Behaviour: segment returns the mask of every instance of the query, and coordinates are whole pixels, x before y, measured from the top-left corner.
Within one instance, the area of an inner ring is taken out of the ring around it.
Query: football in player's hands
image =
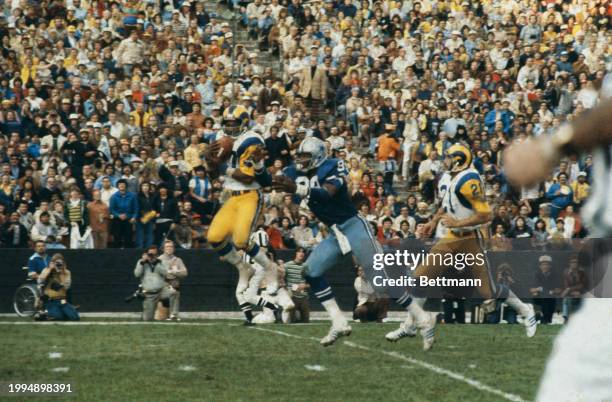
[[[286,176],[276,175],[278,176],[273,176],[272,181],[272,186],[274,190],[291,193],[295,192],[297,187],[295,182]]]
[[[227,160],[231,154],[233,145],[233,139],[228,136],[224,136],[210,144],[205,153],[205,157],[207,161],[214,163],[219,164]]]

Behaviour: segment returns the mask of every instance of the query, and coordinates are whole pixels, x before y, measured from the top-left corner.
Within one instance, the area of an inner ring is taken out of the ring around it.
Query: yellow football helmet
[[[446,155],[451,161],[451,166],[450,168],[451,172],[459,172],[469,168],[472,162],[472,155],[470,149],[466,146],[462,144],[454,144],[446,151]]]

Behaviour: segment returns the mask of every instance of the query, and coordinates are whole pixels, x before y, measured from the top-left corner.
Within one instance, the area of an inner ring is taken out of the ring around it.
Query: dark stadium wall
[[[138,282],[133,273],[136,262],[142,255],[142,250],[130,249],[119,250],[113,249],[103,250],[62,250],[72,275],[73,303],[80,305],[80,312],[135,312],[140,310],[140,303],[135,300],[129,304],[123,300],[137,289]],[[181,311],[239,311],[234,294],[238,276],[235,268],[220,261],[215,253],[209,250],[189,250],[176,252],[184,261],[188,270],[188,277],[182,282],[181,297]],[[32,250],[24,249],[0,249],[0,313],[13,313],[13,296],[16,289],[26,281],[26,274],[22,269],[32,254]],[[511,262],[519,289],[514,289],[520,298],[528,296],[528,288],[531,284],[536,268],[534,263],[543,252],[516,251],[508,253],[504,252],[488,253],[489,265],[496,268],[501,262]],[[356,296],[353,286],[355,274],[350,257],[346,257],[336,268],[329,271],[326,276],[334,291],[342,310],[351,311],[356,301]],[[276,257],[286,261],[293,257],[293,252],[288,250],[279,250]],[[557,252],[548,253],[556,261],[565,261],[569,253]],[[314,311],[322,310],[320,303],[311,294],[311,306]],[[567,266],[562,262],[556,269],[561,272]],[[395,303],[390,304],[391,310],[397,310]],[[430,302],[431,308],[437,308],[435,303]]]
[[[125,250],[106,249],[104,250],[61,250],[72,274],[73,303],[80,305],[80,312],[127,312],[140,311],[139,302],[135,300],[125,304],[124,299],[136,290],[139,282],[133,275],[135,264],[142,254],[142,250]],[[221,263],[215,253],[209,250],[190,250],[177,252],[187,267],[189,276],[182,282],[181,295],[181,311],[239,311],[234,294],[238,277],[236,269],[229,264]],[[26,281],[26,274],[21,268],[26,265],[33,251],[25,249],[0,249],[0,313],[13,313],[13,296],[16,289]],[[336,269],[329,273],[328,278],[338,297],[340,305],[345,309],[352,309],[355,297],[353,289],[354,271],[348,258]],[[284,261],[293,258],[293,252],[285,251],[278,251],[277,256]],[[315,310],[321,309],[320,304],[314,299],[312,305]],[[56,250],[49,250],[51,256]]]

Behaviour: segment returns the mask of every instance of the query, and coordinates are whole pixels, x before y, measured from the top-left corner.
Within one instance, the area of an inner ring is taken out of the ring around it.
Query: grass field
[[[270,325],[248,328],[235,321],[184,321],[180,323],[145,324],[126,321],[116,322],[87,320],[75,325],[37,325],[24,320],[19,323],[0,321],[3,338],[0,365],[0,382],[73,383],[72,399],[82,401],[184,401],[188,400],[231,401],[481,401],[530,400],[534,398],[540,376],[553,339],[560,327],[540,327],[535,339],[527,340],[522,325],[450,325],[438,327],[438,339],[434,349],[426,353],[422,351],[420,338],[406,339],[391,345],[383,336],[398,324],[353,324],[353,335],[328,348],[321,347],[317,340],[328,330],[328,322],[317,322],[307,325]],[[61,396],[37,397],[35,401],[68,399]]]

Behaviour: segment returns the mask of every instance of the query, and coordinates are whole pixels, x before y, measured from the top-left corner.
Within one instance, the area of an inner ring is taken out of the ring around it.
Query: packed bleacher
[[[41,239],[50,248],[146,247],[170,238],[181,248],[205,248],[208,225],[224,200],[223,179],[210,174],[204,159],[207,146],[236,126],[257,131],[266,139],[266,167],[274,176],[291,163],[301,139],[311,135],[325,140],[331,157],[345,159],[352,199],[361,214],[374,224],[382,244],[421,236],[420,225],[428,221],[438,202],[437,181],[445,170],[444,153],[455,142],[468,144],[485,185],[485,196],[495,211],[491,231],[499,249],[513,247],[506,239],[529,238],[534,248],[545,249],[550,242],[588,235],[578,213],[590,191],[591,158],[588,154],[562,161],[547,180],[532,188],[514,188],[505,181],[501,152],[510,142],[548,134],[598,103],[598,91],[611,65],[610,17],[612,6],[604,0],[540,1],[311,1],[231,1],[226,4],[197,1],[93,1],[77,0],[33,2],[14,0],[0,4],[0,247],[24,248]],[[275,249],[302,247],[311,250],[329,231],[289,195],[269,191],[260,223]]]

